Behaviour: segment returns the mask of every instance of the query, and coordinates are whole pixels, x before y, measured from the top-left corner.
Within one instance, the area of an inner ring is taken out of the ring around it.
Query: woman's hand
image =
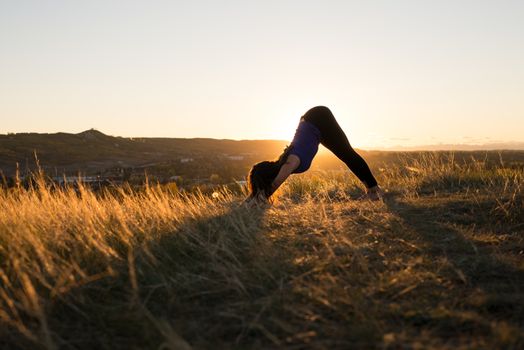
[[[265,206],[265,205],[269,204],[269,200],[268,199],[264,194],[260,193],[258,195],[249,197],[242,204],[248,208],[249,208]]]

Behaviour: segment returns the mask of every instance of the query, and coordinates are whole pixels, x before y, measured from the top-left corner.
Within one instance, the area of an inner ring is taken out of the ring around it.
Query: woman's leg
[[[322,106],[318,106],[311,109],[304,114],[303,118],[317,126],[321,133],[321,144],[327,148],[346,164],[351,171],[369,188],[376,186],[377,182],[363,158],[352,148],[345,134],[339,125],[332,113],[327,107]]]

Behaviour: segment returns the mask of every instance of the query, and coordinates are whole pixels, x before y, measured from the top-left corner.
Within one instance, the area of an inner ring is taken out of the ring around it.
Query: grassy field
[[[119,191],[98,196],[84,188],[79,191],[50,189],[42,183],[32,190],[14,189],[0,191],[0,349],[327,349],[524,349],[524,172],[521,167],[489,166],[480,161],[458,162],[450,155],[429,154],[415,159],[407,155],[394,166],[376,170],[380,182],[387,191],[384,202],[360,201],[361,187],[349,172],[319,172],[294,177],[281,188],[273,206],[251,209],[241,206],[242,192],[223,190],[210,197],[202,194],[178,195],[152,186],[141,192]]]

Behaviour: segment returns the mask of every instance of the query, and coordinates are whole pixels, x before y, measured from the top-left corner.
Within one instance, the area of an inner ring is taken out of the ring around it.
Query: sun
[[[295,104],[292,103],[286,106],[279,105],[274,107],[272,113],[269,114],[272,115],[270,120],[272,127],[271,138],[273,139],[291,142],[300,121],[301,116],[308,110],[299,104],[295,103]]]
[[[299,120],[295,117],[289,117],[287,118],[278,120],[275,125],[278,125],[278,128],[275,129],[272,137],[275,139],[280,140],[291,142],[298,126]]]

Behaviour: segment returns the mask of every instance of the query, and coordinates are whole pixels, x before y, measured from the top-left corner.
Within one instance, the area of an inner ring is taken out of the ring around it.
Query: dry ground
[[[42,182],[37,189],[3,191],[0,197],[0,349],[276,349],[515,349],[524,348],[524,180],[523,168],[488,167],[481,163],[456,164],[453,158],[434,155],[421,160],[408,159],[379,174],[380,183],[388,190],[383,203],[359,201],[360,187],[348,172],[315,174],[294,177],[280,192],[278,200],[270,207],[249,209],[239,206],[242,195],[224,189],[214,198],[200,194],[182,196],[153,187],[141,192],[130,192],[124,189],[100,197],[86,189],[79,191],[49,189]]]

